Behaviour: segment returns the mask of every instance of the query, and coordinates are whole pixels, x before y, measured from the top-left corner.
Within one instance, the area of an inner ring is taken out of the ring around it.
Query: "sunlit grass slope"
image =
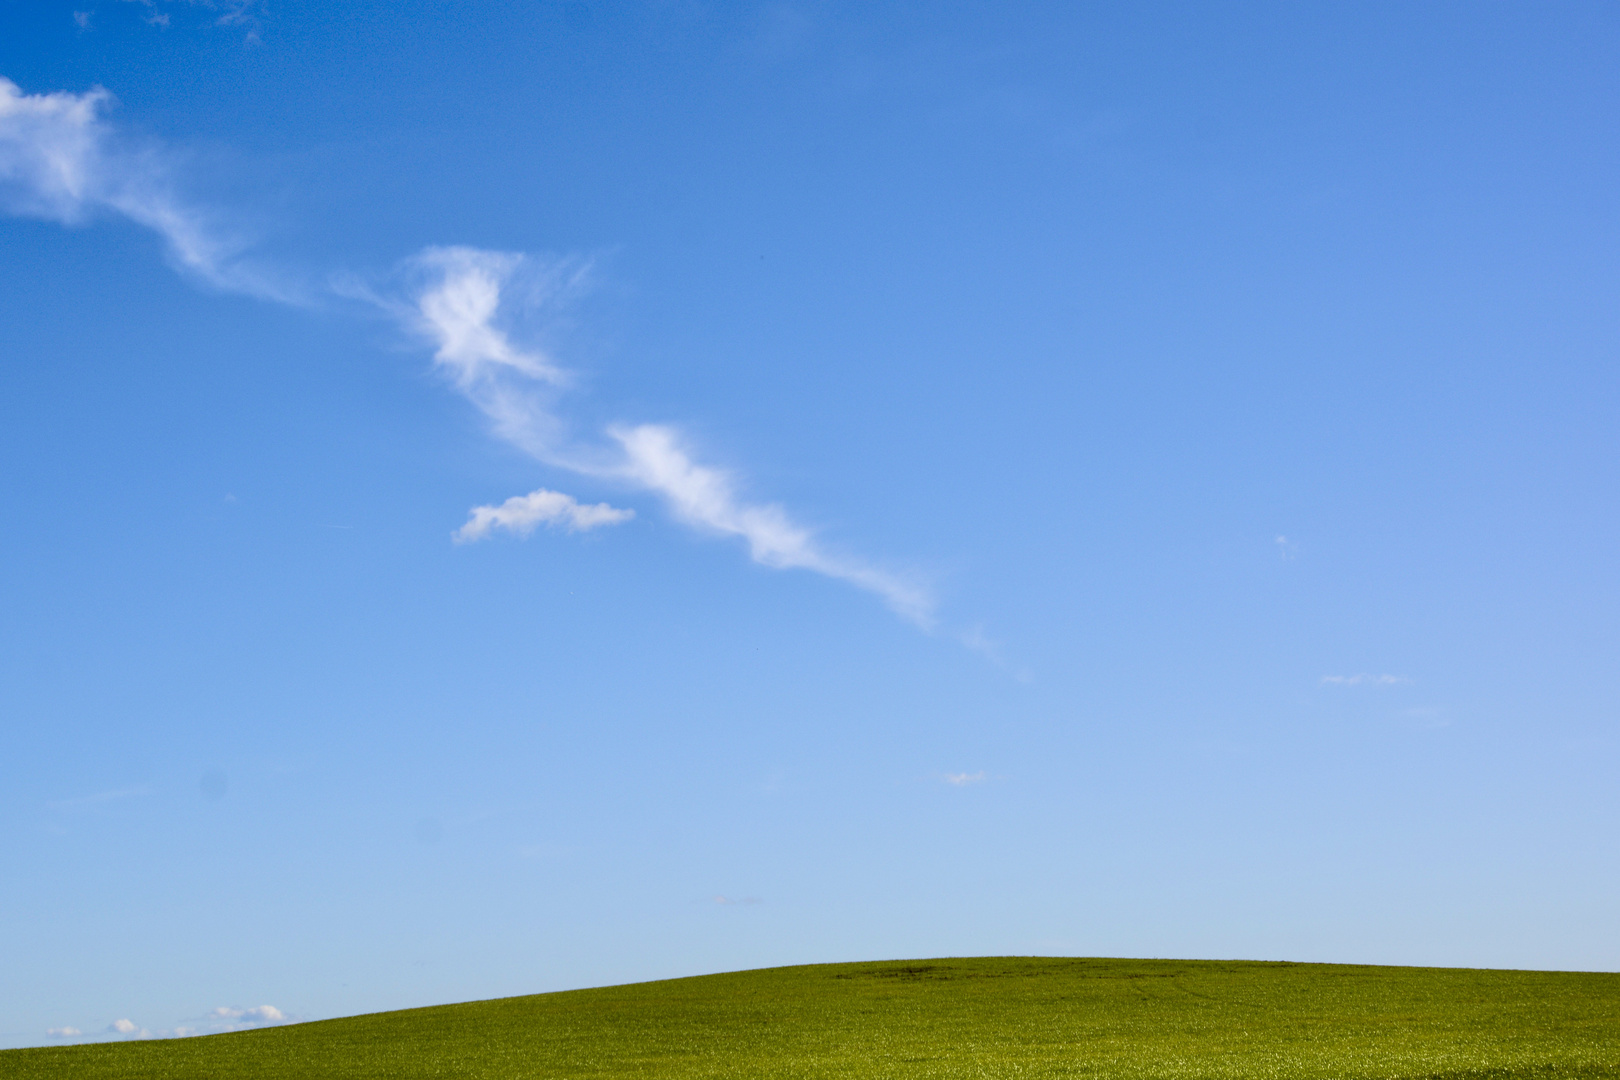
[[[1262,963],[1020,958],[983,958],[843,964],[772,969],[417,1009],[200,1038],[0,1052],[0,1077],[206,1080],[323,1078],[800,1077],[1322,1077],[1620,1077],[1620,975]]]

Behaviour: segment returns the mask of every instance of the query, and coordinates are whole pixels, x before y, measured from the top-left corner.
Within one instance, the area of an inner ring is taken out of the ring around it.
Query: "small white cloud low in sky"
[[[219,1020],[236,1021],[247,1023],[278,1023],[286,1020],[285,1014],[273,1005],[262,1005],[257,1007],[242,1009],[222,1006],[213,1010],[212,1017]]]
[[[571,532],[588,530],[603,526],[622,523],[634,517],[634,511],[615,508],[605,503],[582,505],[570,495],[542,488],[523,496],[513,496],[500,505],[475,506],[467,523],[453,534],[456,542],[469,542],[484,538],[496,529],[505,529],[525,537],[541,524],[559,526]]]
[[[212,1010],[204,1016],[193,1018],[193,1023],[155,1030],[146,1028],[129,1018],[119,1018],[107,1025],[102,1036],[117,1039],[181,1038],[204,1034],[238,1031],[288,1022],[294,1019],[272,1004],[246,1008],[222,1006]],[[49,1037],[60,1039],[82,1038],[84,1034],[81,1029],[71,1026],[49,1028],[46,1033]]]

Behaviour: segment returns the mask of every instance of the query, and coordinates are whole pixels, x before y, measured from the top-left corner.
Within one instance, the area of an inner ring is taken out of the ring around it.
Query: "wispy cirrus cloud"
[[[795,522],[779,504],[752,502],[740,497],[732,473],[694,461],[677,430],[667,425],[610,426],[608,433],[623,448],[624,458],[614,473],[662,496],[678,520],[700,530],[743,539],[754,562],[777,569],[804,569],[848,583],[879,596],[895,612],[924,628],[932,624],[933,599],[919,583],[888,570],[877,569],[861,560],[828,552],[807,528]]]
[[[160,147],[140,144],[117,131],[105,118],[115,102],[111,93],[98,85],[82,93],[61,91],[29,95],[9,79],[0,76],[0,207],[12,214],[78,225],[105,213],[120,215],[161,235],[172,262],[184,272],[216,288],[287,302],[299,300],[297,293],[245,258],[246,240],[223,226],[217,217],[183,200],[176,191],[174,161]]]
[[[60,811],[71,811],[134,797],[144,796],[150,793],[150,789],[146,787],[129,787],[99,792],[87,795],[52,801],[46,804],[49,809]]]
[[[216,26],[245,26],[249,28],[247,40],[252,43],[258,40],[258,15],[265,9],[262,0],[184,0],[185,7],[205,10],[209,22]],[[160,6],[168,6],[170,0],[125,0],[145,7],[149,13],[143,19],[149,24],[161,27],[168,27],[171,21],[168,13],[160,10]]]
[[[579,287],[588,265],[565,261],[548,263],[512,253],[463,246],[429,247],[403,263],[391,284],[377,289],[352,276],[332,278],[334,294],[370,301],[433,349],[434,364],[487,419],[494,435],[542,463],[593,481],[658,496],[676,520],[698,532],[741,540],[754,562],[772,568],[805,570],[847,583],[875,595],[904,618],[925,629],[934,623],[934,599],[918,575],[883,567],[832,548],[779,504],[749,497],[737,472],[700,460],[688,437],[670,424],[619,423],[580,438],[558,411],[570,375],[541,350],[520,344],[511,331],[514,310],[527,302],[556,303]],[[303,303],[309,297],[249,260],[246,241],[176,193],[174,157],[154,145],[137,146],[106,121],[113,95],[98,86],[86,92],[24,93],[14,82],[0,78],[0,210],[74,225],[113,212],[162,235],[175,266],[211,286],[282,302]],[[476,506],[454,537],[465,543],[502,528],[524,536],[543,523],[578,531],[629,520],[632,512],[601,503],[587,505],[566,494],[543,488],[499,503]],[[225,5],[221,21],[233,21],[251,5]]]
[[[933,601],[926,588],[913,578],[825,548],[810,529],[794,520],[781,505],[744,498],[734,472],[698,461],[680,430],[668,424],[613,424],[605,430],[606,439],[582,440],[556,412],[560,395],[569,382],[568,374],[540,350],[517,346],[503,320],[507,288],[528,260],[519,254],[462,247],[427,249],[403,267],[415,286],[406,303],[369,289],[348,291],[372,300],[435,347],[435,362],[448,374],[454,386],[487,416],[494,434],[544,463],[616,485],[634,487],[660,496],[677,520],[698,531],[742,540],[754,562],[776,569],[802,569],[840,580],[875,594],[903,617],[925,628],[933,621]],[[473,540],[501,524],[502,507],[478,507],[458,537]],[[568,272],[542,269],[547,291],[562,292],[577,282],[581,271]],[[569,513],[556,499],[573,499],[558,492],[544,492],[546,507]],[[523,498],[519,496],[513,514],[527,513]]]

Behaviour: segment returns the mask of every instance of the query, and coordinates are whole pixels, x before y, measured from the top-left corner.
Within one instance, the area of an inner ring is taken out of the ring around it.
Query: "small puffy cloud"
[[[47,1035],[57,1038],[69,1038],[81,1036],[82,1032],[78,1029],[70,1026],[65,1026],[47,1029]]]
[[[511,497],[500,505],[485,505],[474,508],[467,523],[452,535],[458,543],[472,542],[487,537],[494,529],[505,529],[526,537],[540,524],[563,527],[571,532],[586,531],[603,526],[622,523],[634,517],[634,510],[615,508],[605,503],[586,505],[579,503],[570,495],[546,489],[539,489],[527,495]]]
[[[1373,674],[1362,673],[1351,675],[1333,675],[1323,676],[1320,682],[1324,685],[1357,686],[1363,685],[1380,686],[1388,686],[1408,683],[1413,681],[1407,677],[1388,674]]]
[[[122,1018],[114,1021],[109,1025],[107,1030],[112,1033],[123,1035],[137,1035],[143,1030],[130,1019]]]
[[[256,1007],[241,1009],[223,1006],[215,1009],[211,1015],[215,1018],[221,1020],[263,1024],[284,1022],[287,1018],[282,1011],[271,1005],[263,1005]]]
[[[943,778],[946,783],[960,787],[982,782],[986,779],[986,774],[983,770],[975,773],[946,773]]]

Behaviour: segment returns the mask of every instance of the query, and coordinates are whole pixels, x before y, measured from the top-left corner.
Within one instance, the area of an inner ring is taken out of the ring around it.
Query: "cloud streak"
[[[694,462],[674,427],[645,424],[633,427],[615,426],[607,430],[625,454],[616,474],[662,496],[677,519],[699,530],[743,539],[754,562],[776,569],[804,569],[846,582],[879,596],[897,613],[924,628],[932,623],[932,599],[919,584],[852,558],[829,554],[806,528],[794,522],[780,505],[750,502],[737,496],[735,479],[728,472]]]
[[[121,136],[104,118],[116,99],[99,85],[81,94],[62,91],[29,95],[9,79],[0,76],[0,207],[13,214],[78,225],[107,212],[122,216],[161,235],[171,260],[183,271],[216,288],[293,303],[295,295],[243,260],[244,240],[229,235],[203,211],[184,202],[175,192],[174,170],[168,157],[153,147],[142,147]]]
[[[430,248],[405,264],[415,287],[407,304],[367,294],[409,329],[433,344],[435,361],[462,393],[486,415],[494,434],[546,464],[595,479],[652,493],[663,499],[675,519],[699,532],[742,540],[754,562],[775,569],[803,569],[851,584],[875,595],[901,616],[925,629],[933,624],[933,600],[916,580],[829,550],[779,505],[746,499],[733,472],[699,462],[678,429],[666,424],[610,424],[603,440],[579,442],[555,411],[559,394],[569,383],[568,374],[541,351],[516,346],[503,323],[505,293],[526,261],[521,255],[463,247]],[[477,508],[457,539],[478,539],[497,526],[528,532],[541,520],[575,522],[573,510],[618,514],[609,507],[579,507],[569,495],[543,490],[502,504]],[[553,272],[546,291],[564,289],[571,281]],[[524,501],[542,497],[538,507]],[[602,517],[601,524],[625,519]]]
[[[132,787],[100,792],[88,795],[52,801],[47,804],[48,808],[59,811],[82,809],[127,798],[149,795],[149,789],[145,787]]]
[[[774,569],[811,571],[870,592],[911,623],[930,630],[934,621],[932,596],[917,576],[883,568],[831,548],[780,504],[749,498],[737,473],[699,460],[688,439],[671,424],[621,423],[579,439],[557,410],[570,375],[541,350],[519,344],[510,332],[513,310],[529,303],[554,303],[579,286],[584,269],[577,264],[542,264],[518,254],[463,246],[429,247],[405,262],[392,285],[379,291],[346,277],[332,281],[335,294],[371,302],[432,349],[435,366],[487,418],[493,434],[542,463],[599,483],[649,493],[661,499],[676,520],[700,533],[742,541],[754,563]],[[129,142],[105,118],[115,99],[106,89],[30,94],[0,77],[0,210],[75,225],[111,212],[161,235],[174,265],[212,287],[283,302],[305,303],[303,293],[283,286],[245,259],[246,244],[175,193],[173,155]],[[543,524],[580,532],[629,520],[633,512],[543,488],[498,503],[474,507],[454,539],[473,542],[503,529],[524,537]]]

